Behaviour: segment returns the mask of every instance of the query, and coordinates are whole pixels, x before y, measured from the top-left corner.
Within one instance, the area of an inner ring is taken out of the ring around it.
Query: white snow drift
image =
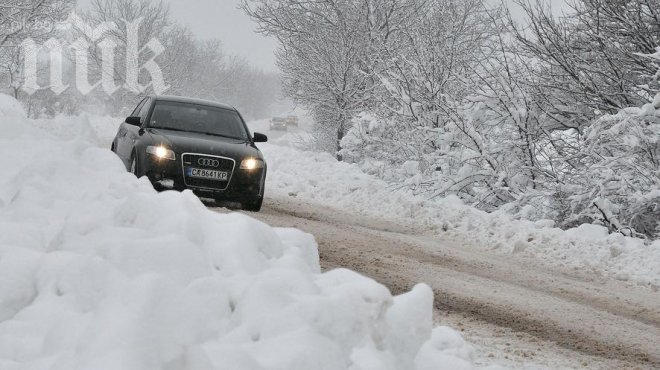
[[[422,284],[403,296],[394,297],[380,284],[345,269],[320,274],[316,244],[311,236],[292,229],[275,229],[241,214],[220,214],[209,211],[190,193],[156,193],[146,181],[133,178],[111,152],[97,145],[107,139],[98,137],[87,118],[29,121],[14,101],[0,94],[0,165],[4,172],[0,180],[0,369],[92,369],[96,370],[205,369],[472,369],[470,347],[451,328],[432,328],[432,292]]]

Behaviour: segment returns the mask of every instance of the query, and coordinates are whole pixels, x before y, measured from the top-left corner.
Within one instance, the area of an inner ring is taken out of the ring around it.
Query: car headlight
[[[244,159],[241,163],[240,168],[243,170],[253,170],[261,168],[264,168],[264,161],[260,159],[250,158],[246,159]]]
[[[147,153],[155,156],[160,159],[176,160],[174,159],[176,159],[174,151],[168,149],[163,146],[148,146],[146,150]]]

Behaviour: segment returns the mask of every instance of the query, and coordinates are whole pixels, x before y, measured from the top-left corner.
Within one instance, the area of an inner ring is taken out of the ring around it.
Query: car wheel
[[[262,197],[257,198],[257,199],[243,203],[242,206],[243,210],[251,212],[258,212],[261,210],[263,201],[263,197]]]

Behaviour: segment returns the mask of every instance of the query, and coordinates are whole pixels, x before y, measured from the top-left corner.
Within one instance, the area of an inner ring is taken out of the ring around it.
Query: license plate
[[[228,173],[220,171],[203,169],[194,168],[186,168],[186,174],[188,177],[208,179],[220,181],[228,181]]]

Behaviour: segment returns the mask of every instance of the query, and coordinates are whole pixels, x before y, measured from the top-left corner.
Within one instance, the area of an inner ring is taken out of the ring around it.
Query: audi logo
[[[220,163],[219,161],[214,159],[201,158],[198,160],[198,164],[203,166],[212,167],[219,167]]]

